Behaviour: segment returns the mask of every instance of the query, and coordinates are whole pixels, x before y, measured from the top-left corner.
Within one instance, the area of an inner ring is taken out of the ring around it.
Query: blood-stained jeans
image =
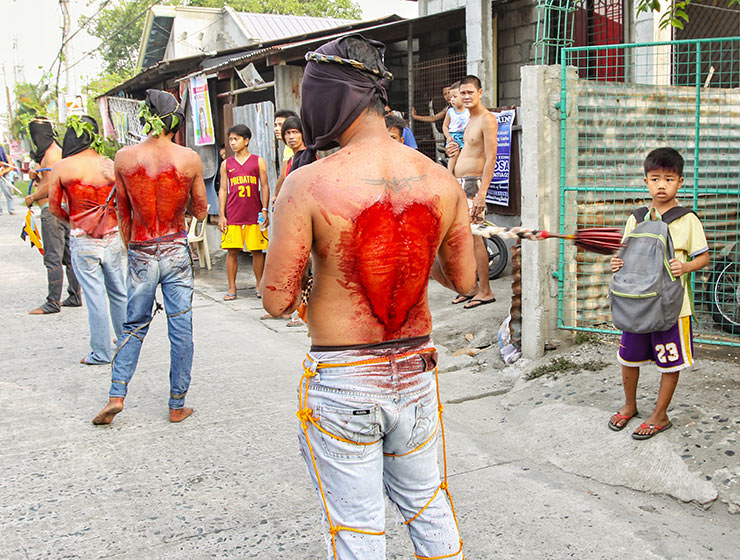
[[[149,328],[157,286],[161,285],[168,325],[168,334],[170,342],[170,390],[169,407],[173,409],[183,408],[186,394],[190,384],[193,355],[192,318],[192,300],[194,280],[191,260],[186,239],[174,241],[138,244],[131,242],[128,248],[128,287],[127,318],[123,326],[123,337],[119,339],[117,354],[113,361],[112,379],[109,397],[125,397],[128,385],[136,368],[142,343]]]
[[[438,398],[434,376],[437,356],[427,340],[408,345],[398,344],[391,348],[310,352],[304,363],[305,370],[316,374],[308,378],[308,390],[298,408],[306,407],[322,429],[307,421],[307,433],[299,429],[300,447],[321,502],[326,499],[332,526],[379,533],[385,530],[385,494],[395,504],[407,522],[416,553],[420,557],[462,558],[461,545],[456,522],[441,483],[438,461]],[[340,529],[335,532],[335,544],[328,540],[328,559],[385,560],[385,537]],[[389,357],[384,363],[332,367],[332,364],[346,364],[380,357]],[[299,400],[305,391],[305,383],[299,390]]]

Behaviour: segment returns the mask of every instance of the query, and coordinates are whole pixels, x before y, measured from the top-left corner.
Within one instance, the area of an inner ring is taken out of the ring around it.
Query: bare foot
[[[119,397],[110,397],[107,405],[93,418],[92,423],[96,425],[106,425],[112,422],[116,414],[120,413],[123,409],[123,405],[124,399]]]
[[[171,423],[177,423],[181,422],[194,413],[194,408],[182,408],[180,409],[170,409],[169,416]]]

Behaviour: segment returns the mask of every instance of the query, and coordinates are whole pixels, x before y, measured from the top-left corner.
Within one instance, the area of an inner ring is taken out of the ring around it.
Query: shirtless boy
[[[69,225],[52,215],[49,209],[49,201],[50,171],[31,171],[30,176],[37,184],[37,190],[25,197],[25,203],[29,208],[36,202],[41,209],[42,239],[44,250],[43,262],[47,270],[48,294],[46,300],[41,306],[28,312],[33,315],[59,313],[61,306],[78,307],[82,305],[80,286],[73,269],[69,247]],[[41,169],[48,169],[61,160],[62,151],[55,138],[51,122],[45,118],[36,118],[29,123],[29,132],[35,149],[31,152],[31,156]],[[60,301],[65,273],[66,271],[68,296],[64,301]]]
[[[142,343],[150,325],[157,286],[161,285],[167,317],[170,346],[170,380],[169,417],[171,422],[180,422],[192,414],[193,409],[184,407],[185,396],[189,387],[193,356],[192,315],[193,275],[184,221],[185,210],[200,221],[206,218],[207,202],[200,157],[193,150],[174,144],[171,139],[184,119],[184,110],[172,95],[164,91],[149,89],[146,93],[146,109],[142,110],[142,124],[152,126],[152,134],[140,144],[123,148],[116,155],[114,163],[117,203],[121,236],[128,250],[128,290],[127,317],[114,361],[108,403],[92,420],[93,424],[109,424],[122,409],[128,386],[136,367]],[[157,135],[158,125],[162,126],[162,132]]]
[[[53,215],[71,226],[70,243],[72,264],[85,296],[88,312],[91,351],[79,361],[83,364],[94,365],[110,363],[113,356],[110,329],[111,318],[116,338],[121,339],[126,310],[126,293],[124,273],[124,249],[119,236],[117,220],[114,213],[106,216],[98,216],[94,209],[100,205],[104,205],[115,183],[112,160],[96,154],[91,145],[98,130],[97,122],[89,116],[84,116],[80,119],[91,128],[78,136],[73,127],[68,127],[64,138],[62,160],[53,166],[50,182],[50,210]],[[62,197],[66,197],[69,208],[62,206]]]
[[[488,187],[493,177],[497,150],[497,133],[498,127],[496,118],[482,103],[483,92],[479,78],[470,75],[463,78],[460,82],[459,92],[464,105],[470,112],[470,118],[463,135],[464,146],[461,151],[456,141],[449,141],[446,146],[446,153],[450,158],[448,167],[457,179],[469,200],[471,221],[479,222],[485,219],[486,203],[485,199]],[[465,303],[464,308],[469,309],[494,302],[495,298],[490,285],[488,257],[482,237],[476,236],[474,240],[476,268],[478,279],[477,289],[469,294],[458,295],[452,303]]]
[[[437,462],[438,397],[434,379],[437,356],[430,338],[431,316],[426,295],[429,274],[446,286],[466,294],[474,285],[474,257],[467,207],[462,191],[446,171],[426,157],[389,138],[383,117],[388,75],[382,61],[382,44],[353,35],[334,40],[310,54],[302,85],[302,118],[308,149],[298,155],[276,204],[271,243],[263,279],[263,305],[274,317],[294,309],[303,270],[311,254],[314,283],[306,314],[312,346],[304,364],[300,410],[302,451],[331,529],[329,558],[385,559],[385,492],[406,519],[417,557],[462,558],[462,547],[455,517],[446,498],[446,477],[441,479]],[[313,161],[315,150],[337,146],[342,148],[336,153],[302,168],[302,164]]]

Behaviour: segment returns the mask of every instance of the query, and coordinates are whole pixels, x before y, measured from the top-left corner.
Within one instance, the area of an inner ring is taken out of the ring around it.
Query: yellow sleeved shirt
[[[694,213],[689,213],[669,224],[669,230],[673,244],[675,257],[683,263],[709,250],[702,224],[698,217]],[[690,274],[683,274],[682,281],[685,289],[684,294],[684,299],[679,317],[692,315],[691,297],[688,283]],[[634,216],[630,215],[625,226],[624,235],[625,237],[636,228],[637,222]]]

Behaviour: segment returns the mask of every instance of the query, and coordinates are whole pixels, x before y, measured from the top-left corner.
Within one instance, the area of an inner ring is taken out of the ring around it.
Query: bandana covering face
[[[184,109],[173,95],[165,91],[154,89],[147,89],[145,101],[152,114],[160,117],[169,131],[172,127],[172,114],[177,115],[178,119],[178,125],[184,122],[185,113]],[[143,126],[145,122],[142,117],[140,121]]]
[[[307,149],[294,156],[291,171],[316,160],[316,151],[338,146],[336,140],[367,107],[373,95],[377,92],[387,104],[386,86],[390,75],[384,67],[373,69],[380,72],[380,76],[345,63],[308,61],[302,81],[301,119],[304,130],[304,139]],[[378,50],[382,61],[385,48],[382,43],[366,39],[360,35],[351,35],[336,39],[318,48],[315,53],[348,59],[346,39],[352,37],[362,40]]]
[[[63,140],[62,153],[62,157],[65,158],[76,154],[90,147],[94,139],[87,131],[84,131],[81,136],[78,137],[76,132],[72,127],[68,127]],[[95,133],[98,134],[98,126],[96,120],[87,115],[83,115],[79,119],[91,124]]]
[[[54,131],[51,123],[48,119],[42,118],[38,118],[31,121],[28,126],[32,142],[37,149],[31,151],[30,155],[35,162],[40,164],[46,152],[53,142],[56,142],[54,135]]]

